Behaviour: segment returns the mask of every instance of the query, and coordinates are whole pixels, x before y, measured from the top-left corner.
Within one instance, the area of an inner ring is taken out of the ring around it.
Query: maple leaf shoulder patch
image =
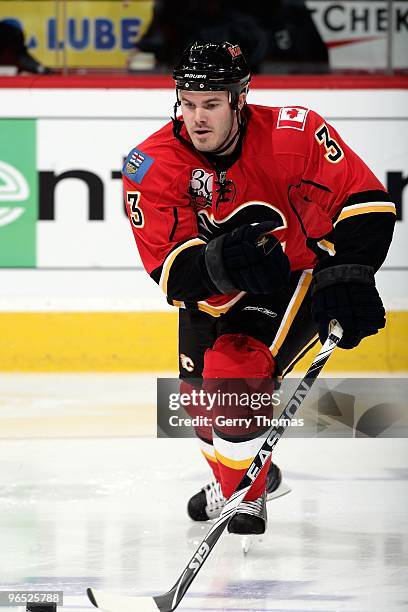
[[[305,127],[307,117],[309,110],[301,107],[296,107],[293,106],[289,107],[284,107],[280,108],[279,113],[277,124],[277,129],[288,128],[296,129],[303,131]]]

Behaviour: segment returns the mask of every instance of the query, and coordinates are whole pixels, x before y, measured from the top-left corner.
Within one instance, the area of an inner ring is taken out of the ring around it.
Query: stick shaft
[[[235,491],[226,503],[221,514],[209,531],[197,549],[179,578],[171,590],[164,594],[153,597],[158,609],[164,612],[171,612],[176,609],[193,581],[202,567],[228,523],[237,510],[239,505],[258,476],[263,466],[271,455],[273,449],[286,430],[286,425],[281,425],[277,427],[273,426],[265,433],[265,440]],[[293,394],[279,417],[279,422],[292,418],[300,406],[342,336],[342,330],[339,324],[333,320],[331,330],[327,339]]]

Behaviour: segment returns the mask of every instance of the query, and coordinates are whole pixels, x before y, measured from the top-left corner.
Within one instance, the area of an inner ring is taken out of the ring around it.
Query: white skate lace
[[[226,500],[222,493],[221,486],[218,482],[214,479],[203,488],[206,496],[206,512],[209,518],[217,518],[222,510],[225,504]]]
[[[264,497],[266,496],[262,495],[255,500],[251,501],[244,501],[240,504],[238,509],[239,513],[243,513],[260,517],[262,518],[265,501]]]

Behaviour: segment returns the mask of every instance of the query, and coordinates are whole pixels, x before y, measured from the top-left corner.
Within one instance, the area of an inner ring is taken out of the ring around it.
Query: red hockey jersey
[[[248,105],[245,110],[247,123],[240,156],[221,174],[207,157],[174,137],[171,122],[152,135],[130,152],[124,164],[123,173],[126,205],[140,255],[147,272],[159,283],[174,305],[185,306],[192,299],[184,300],[182,292],[175,296],[169,291],[172,275],[188,273],[181,263],[186,256],[203,249],[210,239],[244,224],[271,220],[277,222],[275,233],[289,258],[292,270],[313,268],[320,254],[334,253],[335,247],[331,240],[334,225],[349,217],[374,212],[395,212],[384,187],[362,160],[344,142],[334,128],[315,112],[299,106],[276,108]],[[194,301],[199,308],[217,316],[228,309],[243,293],[207,297]],[[184,126],[182,134],[188,139]]]

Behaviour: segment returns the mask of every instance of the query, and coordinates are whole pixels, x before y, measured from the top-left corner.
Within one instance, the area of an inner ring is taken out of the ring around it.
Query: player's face
[[[186,128],[189,135],[195,148],[202,152],[214,152],[233,134],[237,131],[237,123],[236,114],[230,107],[228,92],[224,91],[216,92],[187,92],[183,90],[180,92],[181,108]]]

